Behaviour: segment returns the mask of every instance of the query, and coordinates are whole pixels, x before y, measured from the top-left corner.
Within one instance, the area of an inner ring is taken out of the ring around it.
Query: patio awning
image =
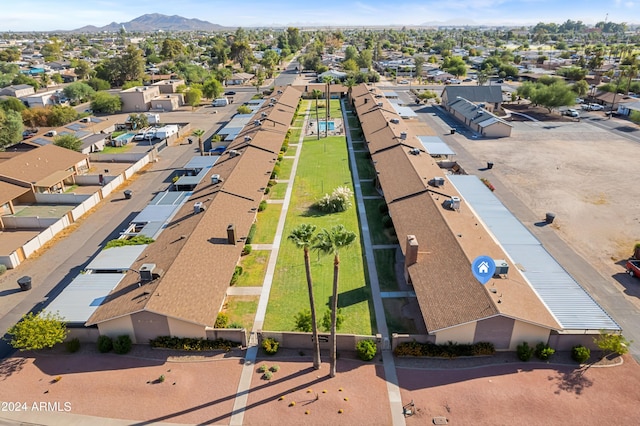
[[[41,187],[50,188],[54,186],[64,180],[68,177],[74,174],[74,171],[60,170],[62,171],[57,171],[45,178],[33,184],[37,187]]]

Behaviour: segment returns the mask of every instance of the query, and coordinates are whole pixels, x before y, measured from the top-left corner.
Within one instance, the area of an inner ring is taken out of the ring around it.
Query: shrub
[[[628,352],[628,347],[631,342],[630,342],[620,334],[610,334],[603,332],[596,338],[594,338],[594,341],[597,345],[603,352],[605,356],[609,354],[616,353],[614,354],[622,355]]]
[[[273,373],[269,371],[267,371],[262,375],[262,379],[265,380],[269,380],[273,377]]]
[[[364,361],[369,361],[374,358],[377,352],[377,346],[373,340],[362,340],[356,343],[356,347],[357,353],[359,358]]]
[[[278,177],[280,173],[280,167],[279,165],[275,165],[274,167],[271,175],[271,179],[278,179]]]
[[[182,338],[170,336],[160,336],[149,341],[152,348],[164,348],[188,351],[224,350],[227,351],[234,347],[238,347],[240,344],[236,342],[220,339],[211,340],[199,338]]]
[[[97,346],[100,353],[105,353],[110,352],[113,348],[113,341],[110,336],[102,335],[98,338],[97,342]]]
[[[252,246],[249,244],[245,244],[241,253],[242,256],[245,256],[251,253],[252,251]]]
[[[549,345],[542,342],[540,342],[537,346],[536,344],[535,355],[536,357],[542,360],[548,360],[555,352],[556,351],[549,346]]]
[[[332,213],[345,211],[352,206],[351,200],[353,196],[353,193],[349,187],[339,187],[334,189],[331,195],[327,194],[315,204],[318,209],[324,212]]]
[[[220,312],[217,317],[214,326],[216,328],[226,328],[228,323],[229,319],[227,314],[223,312]]]
[[[270,187],[266,187],[264,190],[264,194],[266,195],[270,193]]]
[[[320,324],[324,331],[329,332],[332,326],[331,311],[330,309],[327,309],[324,314],[322,320],[321,318]],[[344,316],[340,307],[337,312],[336,319],[336,330],[339,331],[344,321]]]
[[[274,365],[269,368],[269,369],[271,372],[275,372],[279,371],[279,365]]]
[[[517,346],[517,354],[518,358],[522,361],[529,361],[533,354],[534,350],[534,348],[529,347],[528,343],[527,342],[523,342],[523,343]]]
[[[294,316],[295,327],[294,328],[295,331],[308,332],[312,332],[312,322],[311,313],[309,309],[307,309],[300,312]]]
[[[105,249],[116,247],[126,246],[131,245],[139,245],[150,244],[154,242],[155,240],[146,236],[142,235],[138,235],[128,239],[115,239],[110,241],[106,243]]]
[[[244,328],[244,325],[242,323],[235,321],[231,323],[225,328],[234,329],[240,329]]]
[[[262,346],[266,353],[270,355],[273,355],[277,353],[279,346],[279,342],[273,338],[265,338],[262,343]]]
[[[284,156],[284,154],[280,153],[277,158],[277,161],[280,162],[283,160]]]
[[[4,264],[0,264],[0,275],[4,274],[7,270],[7,268]]]
[[[157,379],[159,383],[163,383],[165,381],[165,377],[164,375],[160,375],[158,379]]]
[[[582,345],[577,345],[572,348],[572,354],[571,352],[572,359],[581,364],[585,363],[590,357],[590,349]]]
[[[445,344],[438,345],[430,342],[420,343],[413,341],[399,344],[394,351],[395,356],[417,356],[453,358],[459,356],[493,355],[495,351],[494,345],[489,342],[479,342],[472,345],[460,344],[449,342]]]
[[[243,268],[240,266],[236,266],[232,277],[231,280],[230,285],[234,285],[238,280],[240,276],[241,276],[243,272]]]
[[[132,346],[131,338],[127,335],[119,335],[113,342],[113,348],[115,353],[120,354],[125,354],[131,351]]]
[[[274,180],[269,180],[268,184],[266,185],[269,187],[275,186],[278,183]]]
[[[259,205],[258,210],[260,212],[264,211],[267,207],[267,204],[266,200],[262,200]]]
[[[262,365],[258,368],[258,372],[263,373],[267,371],[268,371],[268,366],[263,364],[264,365]]]
[[[80,342],[78,338],[74,338],[69,341],[65,343],[66,348],[68,352],[73,353],[77,352],[80,348]]]
[[[387,204],[385,203],[380,203],[378,208],[379,208],[380,213],[384,215],[388,214],[389,210],[389,208]]]
[[[256,235],[256,231],[258,230],[258,225],[254,223],[249,229],[249,233],[247,235],[247,239],[244,241],[248,244],[251,244],[251,242]]]

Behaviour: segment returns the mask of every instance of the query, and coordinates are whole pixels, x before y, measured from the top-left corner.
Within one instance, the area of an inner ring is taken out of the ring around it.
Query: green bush
[[[251,244],[245,244],[241,253],[242,256],[245,256],[251,253],[252,252],[252,248]]]
[[[227,314],[223,312],[220,312],[217,317],[214,326],[214,328],[226,328],[229,320],[229,318]]]
[[[248,244],[251,244],[251,242],[256,235],[256,231],[258,230],[258,226],[255,222],[249,229],[249,233],[247,235],[247,239],[244,241]]]
[[[304,309],[294,316],[294,321],[295,325],[294,330],[304,332],[312,332],[312,324],[313,324],[310,309]]]
[[[279,365],[274,365],[269,368],[269,371],[274,372],[274,373],[279,371],[280,368]]]
[[[468,356],[491,355],[495,354],[495,349],[493,344],[489,342],[479,342],[471,345],[467,344],[461,344],[450,342],[438,345],[430,342],[420,343],[413,341],[399,344],[394,351],[395,356],[413,356],[436,357],[454,358],[460,356]]]
[[[262,379],[265,380],[269,380],[273,377],[273,373],[269,371],[267,371],[262,375]]]
[[[258,210],[258,212],[262,212],[263,211],[267,208],[267,204],[266,200],[262,200],[259,205]]]
[[[532,356],[534,352],[534,348],[530,347],[527,342],[523,342],[523,343],[517,346],[517,354],[518,358],[522,361],[529,361]]]
[[[548,360],[555,352],[556,351],[549,346],[549,345],[542,342],[540,342],[536,347],[535,352],[534,352],[536,357],[542,360]]]
[[[372,340],[362,340],[356,343],[356,347],[357,353],[359,358],[364,361],[369,361],[374,358],[377,352],[377,348],[376,343]]]
[[[271,175],[271,179],[278,179],[278,177],[280,174],[280,167],[279,165],[275,165],[274,167]]]
[[[267,371],[268,371],[268,366],[263,364],[264,365],[262,365],[258,368],[258,372],[263,373]]]
[[[113,342],[113,348],[115,353],[120,354],[124,354],[129,353],[132,347],[132,343],[131,339],[129,335],[119,335]]]
[[[380,203],[378,208],[379,208],[380,213],[384,215],[388,214],[389,210],[389,208],[387,204],[385,203]]]
[[[100,335],[97,341],[97,346],[100,353],[105,353],[110,352],[113,348],[113,341],[111,337],[104,335]]]
[[[278,183],[274,180],[273,179],[269,180],[267,185],[268,187],[272,187],[276,185]]]
[[[577,345],[572,348],[572,354],[571,352],[572,359],[581,364],[585,363],[590,357],[590,349],[582,345]]]
[[[264,190],[264,194],[266,195],[270,193],[270,187],[266,187]]]
[[[80,342],[78,338],[74,338],[69,341],[65,343],[66,348],[68,352],[73,353],[77,352],[80,348]]]
[[[243,272],[243,268],[240,266],[236,266],[231,280],[230,285],[234,285],[238,280],[240,276],[241,276]]]
[[[116,247],[126,246],[133,245],[139,245],[150,244],[154,242],[155,240],[146,236],[142,235],[138,235],[129,239],[115,239],[110,241],[106,243],[105,249]]]
[[[240,329],[244,328],[244,325],[242,323],[235,321],[228,324],[226,328],[233,329]]]
[[[316,203],[316,207],[321,211],[330,213],[347,211],[352,205],[351,199],[353,198],[353,193],[349,187],[339,187],[334,189],[331,195],[326,194]]]
[[[240,345],[239,343],[222,339],[211,340],[199,338],[182,338],[170,336],[160,336],[155,339],[150,340],[151,347],[158,348],[164,348],[188,351],[197,351],[220,350],[228,351]]]
[[[279,346],[279,342],[273,338],[265,338],[262,343],[262,347],[265,351],[267,354],[272,355],[276,354],[278,350]]]
[[[0,264],[0,275],[4,274],[7,270],[7,268],[4,264]]]

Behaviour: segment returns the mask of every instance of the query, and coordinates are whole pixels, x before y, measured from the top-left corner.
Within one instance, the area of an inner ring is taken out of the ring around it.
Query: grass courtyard
[[[293,228],[303,223],[310,223],[317,226],[317,231],[341,224],[358,235],[357,241],[350,247],[340,252],[340,274],[338,303],[346,319],[340,333],[375,334],[376,329],[368,279],[365,271],[356,205],[344,212],[323,215],[310,207],[325,194],[340,186],[353,187],[345,137],[336,136],[318,140],[314,137],[306,138],[303,142],[290,206],[288,212],[265,320],[264,329],[290,331],[294,329],[294,315],[308,307],[308,297],[303,252],[286,239]],[[333,269],[333,256],[321,256],[312,252],[311,264],[317,313],[320,318],[328,308],[332,291]],[[334,110],[334,101],[332,101],[332,116],[339,116],[339,112]],[[307,108],[303,103],[301,111]],[[335,102],[339,109],[339,102]]]

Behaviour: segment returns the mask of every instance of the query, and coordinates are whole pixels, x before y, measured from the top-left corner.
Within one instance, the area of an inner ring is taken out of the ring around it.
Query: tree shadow
[[[338,308],[342,308],[357,304],[363,302],[370,300],[370,291],[368,287],[361,287],[359,288],[353,289],[345,292],[339,293],[338,300]],[[333,302],[331,301],[332,297],[329,298],[329,303]]]
[[[27,362],[27,358],[8,358],[0,361],[0,379],[5,380],[13,374],[18,372],[22,370],[24,366]]]
[[[585,389],[593,385],[593,381],[585,376],[585,374],[589,367],[588,366],[581,369],[563,372],[557,372],[555,376],[548,376],[549,381],[556,380],[558,389],[553,393],[558,394],[562,392],[573,393],[577,395],[581,395]]]

